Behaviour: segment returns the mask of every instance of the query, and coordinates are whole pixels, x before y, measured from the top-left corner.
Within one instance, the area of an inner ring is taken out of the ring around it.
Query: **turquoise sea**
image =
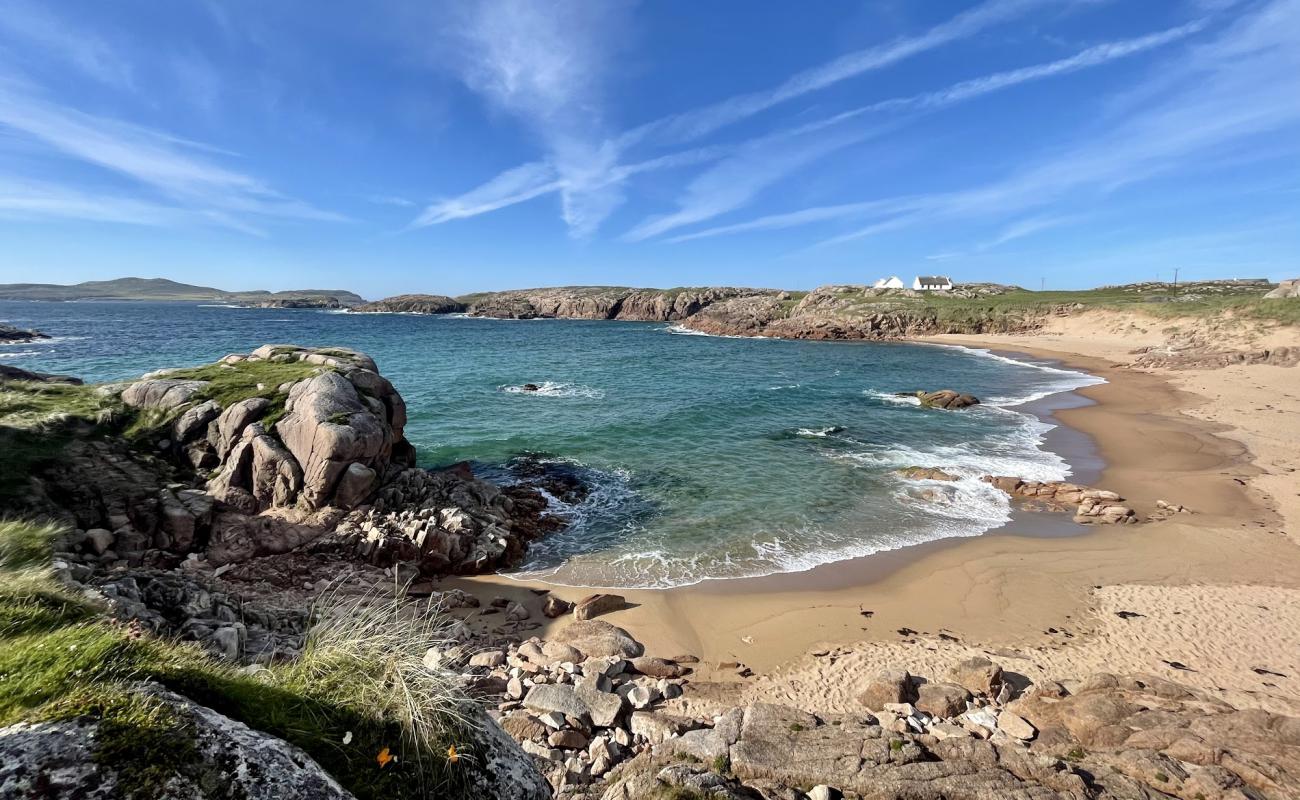
[[[482,475],[509,481],[511,461],[529,453],[592,488],[585,501],[556,507],[572,521],[568,529],[535,546],[522,572],[559,583],[609,587],[665,587],[716,578],[783,573],[939,538],[979,535],[1010,519],[1008,499],[976,478],[990,472],[1043,480],[1066,478],[1071,467],[1042,444],[1050,425],[1024,410],[1030,401],[1097,382],[1081,373],[975,350],[918,344],[809,342],[701,336],[665,324],[558,320],[527,321],[240,308],[184,304],[0,302],[0,320],[53,334],[47,343],[0,346],[0,363],[106,381],[132,377],[153,369],[204,363],[269,342],[352,347],[371,354],[407,400],[411,418],[406,432],[426,467],[470,459]],[[924,409],[893,392],[952,387],[984,398],[985,405],[961,413]],[[901,481],[892,471],[910,465],[937,466],[964,476],[955,483]],[[542,385],[535,394],[519,391],[524,382]]]

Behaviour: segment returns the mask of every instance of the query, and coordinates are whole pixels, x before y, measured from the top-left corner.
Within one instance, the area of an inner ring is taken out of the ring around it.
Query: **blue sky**
[[[901,0],[819,3],[533,0],[349,3],[0,0],[0,282],[71,282],[137,274],[233,288],[346,287],[367,296],[586,283],[659,286],[729,284],[799,288],[919,273],[1064,288],[1171,277],[1295,276],[1300,264],[1300,0],[1001,0],[919,3]]]

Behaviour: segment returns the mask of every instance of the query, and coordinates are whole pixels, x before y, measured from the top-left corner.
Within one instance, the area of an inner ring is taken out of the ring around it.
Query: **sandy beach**
[[[1132,349],[1165,341],[1159,326],[1122,315],[1065,319],[1039,335],[991,337],[939,336],[937,342],[1049,357],[1107,379],[1078,393],[1090,402],[1052,412],[1058,422],[1088,437],[1104,463],[1095,485],[1120,492],[1143,518],[1154,510],[1157,499],[1187,506],[1192,512],[1136,526],[1091,526],[1078,535],[1046,535],[1034,525],[1071,526],[1041,514],[1023,515],[1006,528],[975,538],[936,542],[789,574],[711,582],[671,590],[623,592],[632,607],[604,618],[632,632],[654,655],[697,655],[701,661],[693,690],[678,702],[683,710],[702,712],[737,700],[782,702],[829,711],[850,710],[863,679],[881,668],[904,666],[924,676],[971,654],[988,654],[1027,678],[1082,678],[1099,671],[1156,674],[1215,692],[1233,704],[1294,712],[1300,709],[1300,550],[1293,537],[1300,524],[1300,501],[1294,472],[1300,465],[1300,369],[1254,365],[1202,370],[1132,369]],[[488,575],[457,582],[481,595],[505,595],[538,608],[537,585]],[[575,601],[586,592],[570,587],[550,587],[559,596]],[[740,662],[754,673],[740,678],[728,662]]]

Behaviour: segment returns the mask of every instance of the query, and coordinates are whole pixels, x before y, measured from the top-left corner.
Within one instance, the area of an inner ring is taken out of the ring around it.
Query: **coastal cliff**
[[[681,321],[716,303],[735,298],[765,296],[788,298],[790,293],[774,290],[727,287],[706,287],[663,289],[640,289],[617,287],[555,287],[469,294],[455,298],[438,295],[400,295],[354,307],[352,311],[364,313],[380,312],[430,314],[465,313],[472,316],[513,319],[557,318],[567,319],[651,321]]]

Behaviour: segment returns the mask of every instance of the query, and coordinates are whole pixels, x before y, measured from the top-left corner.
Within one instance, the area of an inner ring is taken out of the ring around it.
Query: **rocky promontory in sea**
[[[0,323],[0,343],[25,343],[37,340],[50,338],[48,335],[36,330],[21,329],[4,323]]]
[[[464,312],[467,306],[459,300],[442,295],[408,294],[389,297],[379,301],[365,303],[352,308],[351,311],[358,313],[407,313],[434,315]]]

